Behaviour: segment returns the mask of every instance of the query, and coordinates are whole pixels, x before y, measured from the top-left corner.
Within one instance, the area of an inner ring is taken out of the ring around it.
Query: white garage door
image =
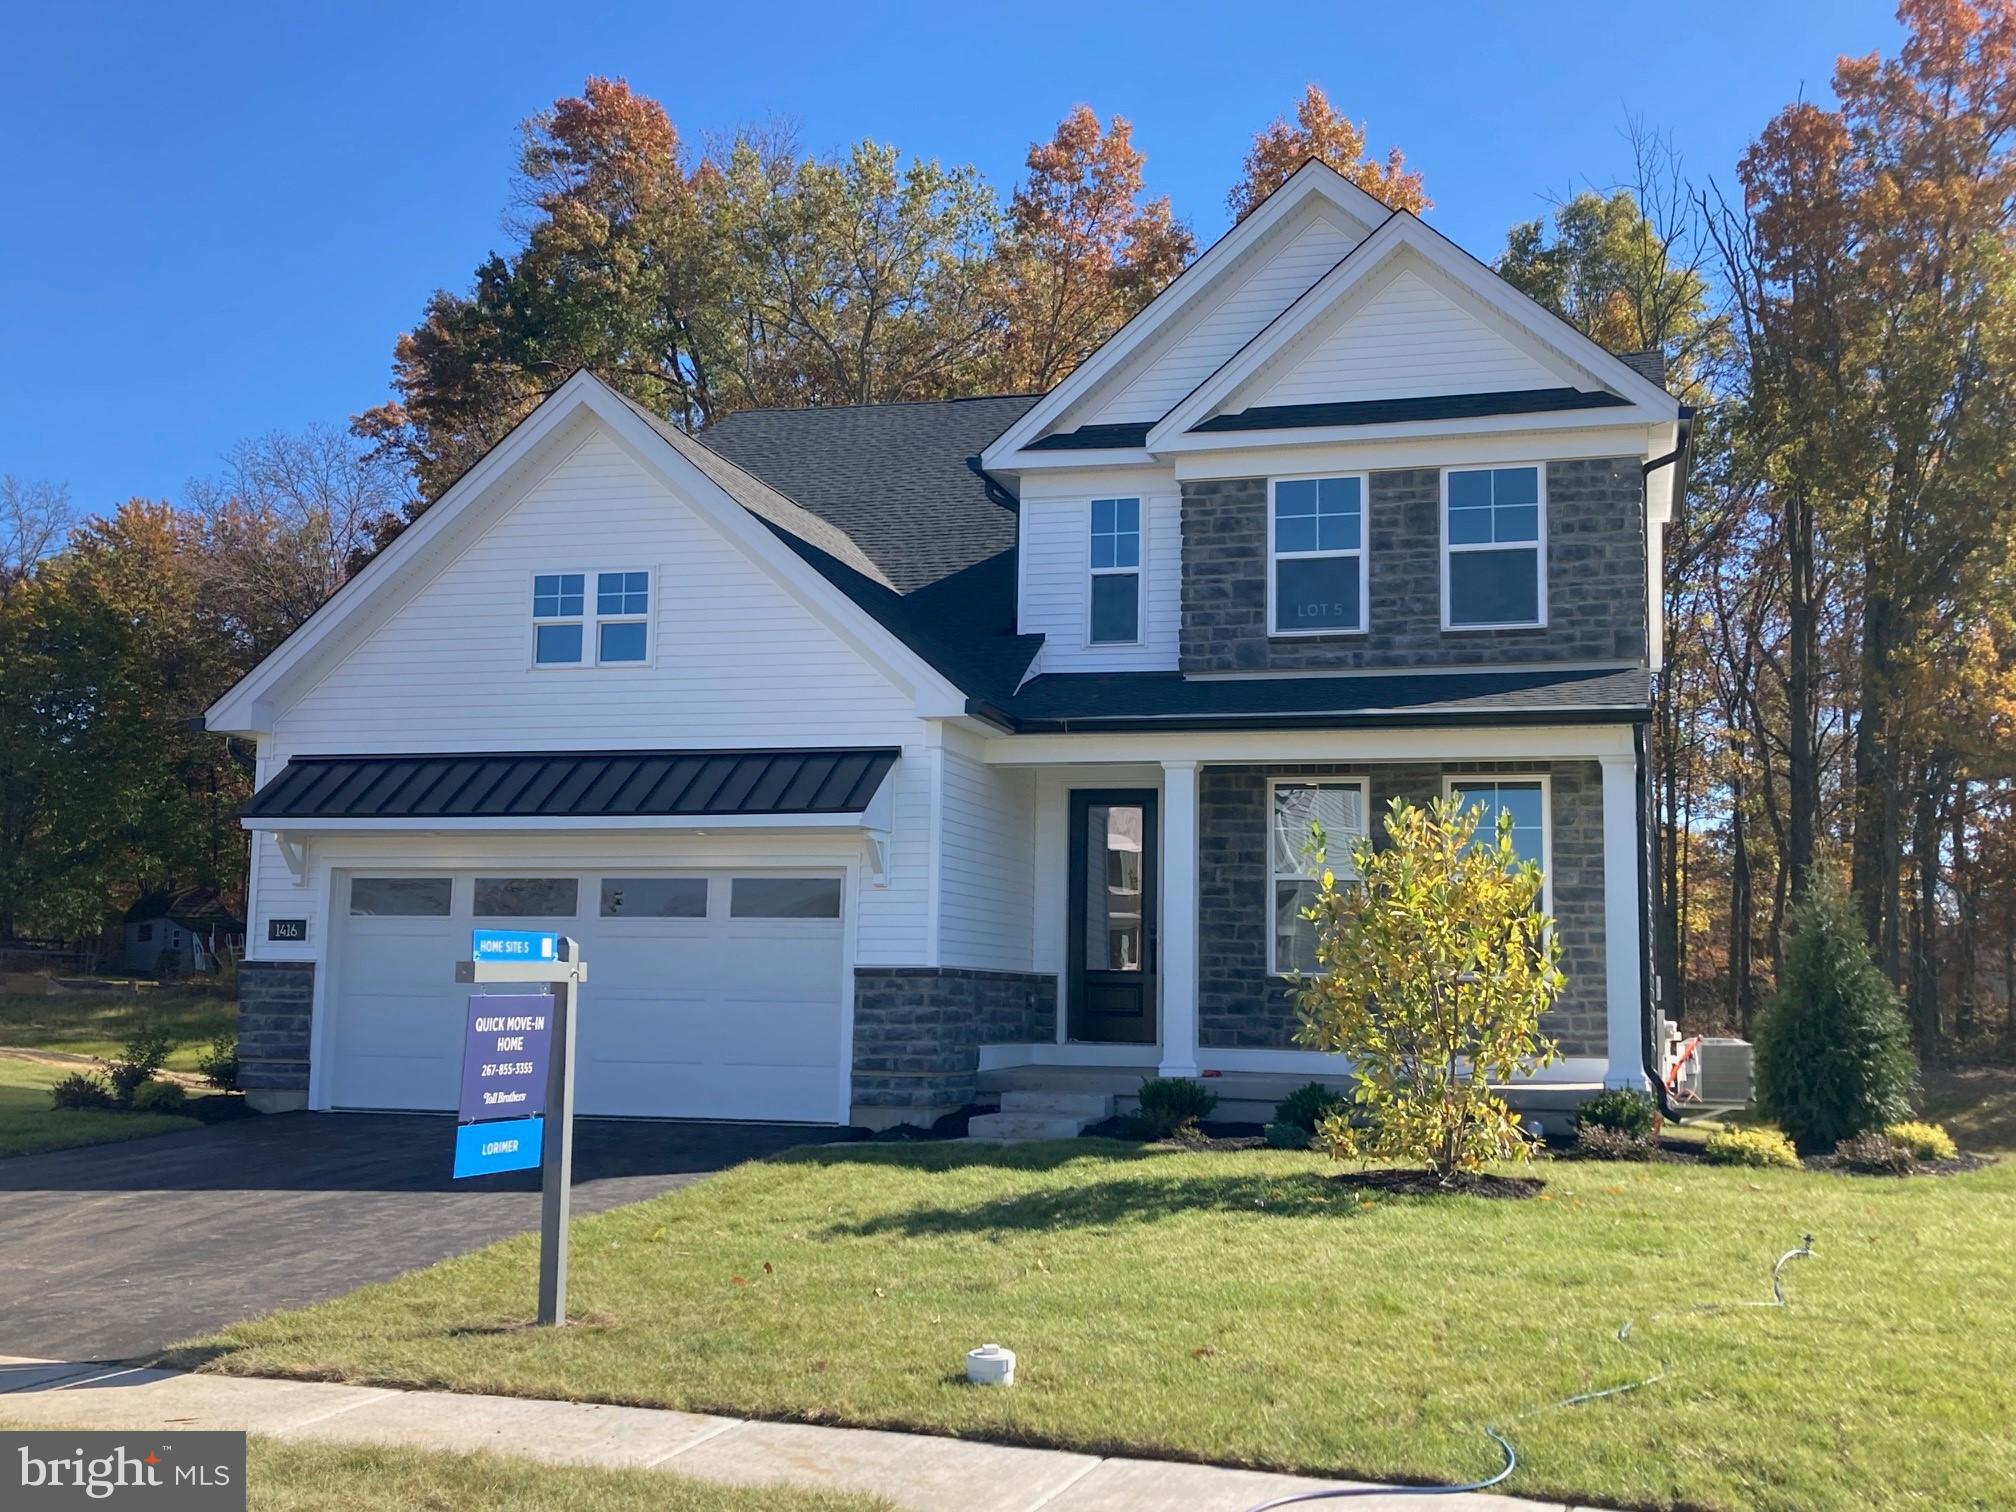
[[[842,1122],[842,879],[837,875],[761,872],[578,874],[501,869],[479,874],[362,873],[334,879],[336,923],[323,1096],[335,1108],[451,1109],[456,1101],[467,987],[452,983],[453,962],[468,958],[471,927],[542,929],[570,934],[580,941],[590,969],[577,1024],[577,1095],[580,1112],[599,1115]]]

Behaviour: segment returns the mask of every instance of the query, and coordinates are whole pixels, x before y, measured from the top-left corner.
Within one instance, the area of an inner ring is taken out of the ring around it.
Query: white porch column
[[[1162,761],[1158,971],[1161,1002],[1161,1058],[1157,1073],[1163,1077],[1197,1077],[1201,1071],[1197,1062],[1198,918],[1198,764],[1193,761]]]
[[[1637,781],[1636,755],[1607,755],[1601,758],[1607,1055],[1606,1085],[1643,1088],[1643,1014],[1641,886],[1641,815]]]

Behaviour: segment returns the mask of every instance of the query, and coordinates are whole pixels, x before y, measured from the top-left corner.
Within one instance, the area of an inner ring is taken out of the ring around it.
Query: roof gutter
[[[1016,716],[979,699],[968,699],[968,712],[1013,734],[1035,734],[1248,731],[1315,729],[1366,729],[1643,724],[1651,712],[1645,707],[1601,707],[1415,711],[1396,710],[1365,714],[1338,711],[1280,714],[1166,715],[1044,718]]]
[[[1655,472],[1669,465],[1677,465],[1674,481],[1673,506],[1676,514],[1685,508],[1685,496],[1691,462],[1691,447],[1696,411],[1693,406],[1681,405],[1678,418],[1678,445],[1670,452],[1642,464],[1642,476],[1647,479]]]

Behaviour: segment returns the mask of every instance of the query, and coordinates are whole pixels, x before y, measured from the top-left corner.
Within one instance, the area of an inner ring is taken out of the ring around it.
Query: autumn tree
[[[1103,129],[1095,111],[1081,103],[1063,119],[1050,140],[1032,144],[1026,160],[1029,176],[1015,189],[993,267],[1001,321],[985,385],[1003,392],[1046,391],[1104,343],[1178,274],[1196,250],[1193,236],[1173,215],[1167,196],[1144,200],[1143,154],[1133,146],[1131,123],[1116,114]]]
[[[1391,147],[1382,162],[1367,155],[1365,128],[1334,108],[1325,92],[1312,81],[1295,107],[1293,123],[1283,116],[1256,134],[1246,157],[1241,181],[1228,193],[1228,205],[1236,219],[1243,219],[1311,157],[1320,160],[1392,209],[1420,214],[1433,206],[1425,192],[1421,172],[1407,168],[1400,148]]]

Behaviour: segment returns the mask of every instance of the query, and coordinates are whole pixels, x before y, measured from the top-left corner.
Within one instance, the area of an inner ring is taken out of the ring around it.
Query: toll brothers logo
[[[236,1432],[194,1432],[159,1435],[43,1431],[0,1433],[0,1493],[0,1506],[25,1512],[57,1512],[61,1509],[97,1507],[144,1507],[156,1512],[215,1512],[245,1508],[246,1435]]]

